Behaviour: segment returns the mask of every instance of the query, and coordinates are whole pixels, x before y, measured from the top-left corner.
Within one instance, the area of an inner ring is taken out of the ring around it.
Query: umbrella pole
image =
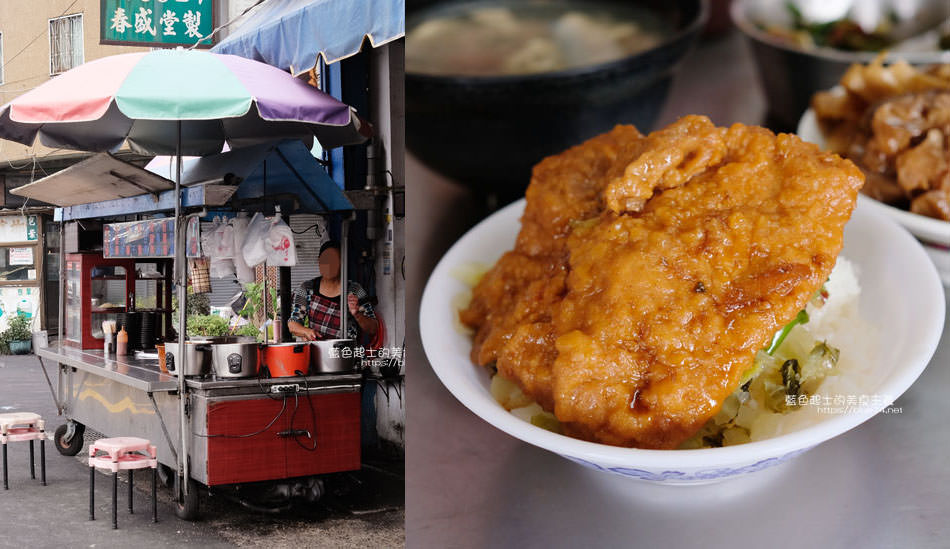
[[[341,262],[340,269],[341,291],[340,289],[341,309],[341,339],[347,339],[348,302],[348,275],[347,271],[348,257],[348,245],[349,213],[347,216],[342,222],[341,227],[341,244],[340,248]]]
[[[180,363],[176,365],[178,369],[178,389],[181,443],[181,450],[178,454],[178,473],[183,482],[179,482],[180,490],[178,497],[183,499],[187,494],[189,473],[188,466],[188,435],[186,411],[185,376],[187,356],[185,351],[187,292],[186,259],[187,227],[183,226],[181,190],[182,160],[182,152],[181,148],[182,136],[181,120],[177,124],[176,165],[175,190],[176,195],[175,208],[176,221],[175,226],[175,268],[178,299],[178,350],[176,358]]]
[[[59,296],[58,319],[58,330],[57,337],[60,348],[64,345],[66,332],[65,327],[66,292],[66,275],[65,252],[65,219],[61,219],[59,230],[59,264],[58,269],[59,273]]]

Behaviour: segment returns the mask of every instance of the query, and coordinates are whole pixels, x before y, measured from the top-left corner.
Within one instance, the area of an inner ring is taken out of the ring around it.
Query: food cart
[[[186,462],[191,486],[178,501],[177,515],[188,520],[197,517],[198,483],[208,487],[274,480],[292,485],[291,494],[310,490],[309,499],[317,499],[320,488],[313,476],[360,468],[360,392],[362,376],[358,371],[287,377],[218,378],[214,376],[184,377],[183,389],[177,377],[161,370],[158,359],[137,354],[124,356],[103,353],[101,339],[90,333],[90,316],[128,311],[90,306],[91,293],[75,291],[101,279],[120,285],[119,295],[128,293],[127,307],[135,309],[135,279],[140,278],[134,262],[164,261],[171,251],[177,262],[197,247],[187,241],[196,232],[186,229],[174,249],[157,245],[140,250],[136,259],[109,259],[93,253],[92,267],[70,270],[61,278],[66,334],[56,344],[36,351],[59,412],[68,422],[55,431],[55,447],[66,456],[80,452],[86,426],[108,436],[130,435],[149,439],[157,447],[163,481],[170,483],[179,476],[172,473]],[[300,141],[287,141],[242,149],[200,159],[183,174],[179,213],[189,228],[210,211],[282,211],[288,213],[344,213],[354,208]],[[56,215],[63,223],[85,219],[119,219],[146,212],[160,224],[162,215],[171,212],[175,189],[59,208]],[[89,160],[108,187],[113,188],[130,179],[159,181],[160,177],[104,154]],[[73,188],[75,173],[60,172],[19,190],[24,194],[57,194],[57,187]],[[171,281],[163,276],[162,290],[170,304]],[[115,235],[106,230],[104,248],[115,245]],[[159,311],[167,320],[170,328],[171,307]],[[71,258],[61,249],[61,265],[68,265]],[[102,269],[127,265],[122,273]],[[242,181],[237,186],[222,185],[223,180]],[[282,304],[285,314],[290,304]]]
[[[109,170],[102,174],[137,189],[110,197],[93,197],[107,187],[92,179],[84,189],[70,188],[54,194],[56,199],[88,206],[85,219],[159,211],[174,218],[171,242],[176,244],[171,276],[178,295],[178,326],[185,326],[186,296],[185,256],[186,210],[200,216],[207,203],[208,185],[182,186],[182,157],[218,155],[226,144],[238,148],[294,139],[309,143],[316,139],[326,149],[362,143],[372,135],[372,128],[351,107],[277,68],[248,59],[193,50],[177,49],[115,55],[80,65],[0,106],[0,137],[30,146],[39,139],[46,146],[111,153],[126,145],[139,154],[175,156],[174,184],[171,190],[151,188],[140,178]],[[114,434],[117,427],[145,436],[151,424],[163,437],[152,437],[161,450],[161,463],[174,464],[179,514],[188,518],[196,514],[197,495],[190,485],[203,478],[213,484],[218,478],[209,474],[203,456],[213,463],[246,462],[267,454],[271,461],[253,466],[255,470],[273,468],[270,478],[299,472],[283,454],[299,430],[281,428],[279,413],[263,432],[277,436],[271,447],[251,456],[241,444],[241,455],[218,461],[216,447],[228,447],[228,440],[236,432],[212,430],[221,416],[213,410],[234,408],[202,399],[197,380],[163,376],[145,364],[99,358],[96,351],[64,348],[61,337],[54,348],[39,353],[39,359],[59,364],[55,394],[61,412]],[[293,393],[295,403],[305,400],[308,407],[318,397],[311,383],[280,383],[276,393],[268,392],[262,379],[256,397],[270,398],[262,406],[282,401],[281,393]],[[77,421],[71,421],[57,440],[62,447],[74,444]],[[65,261],[60,261],[60,327],[65,318]],[[180,373],[189,371],[184,337],[175,346]],[[329,386],[356,393],[356,380],[343,375]],[[218,395],[230,402],[249,400],[229,380],[227,394]],[[110,414],[97,416],[79,409],[98,400]],[[165,395],[178,407],[173,414]],[[340,453],[331,451],[334,460],[344,461]],[[265,192],[255,204],[267,204]],[[135,398],[121,392],[135,390]],[[93,423],[109,417],[107,424]],[[358,403],[352,416],[358,418]],[[341,240],[346,238],[345,222]]]

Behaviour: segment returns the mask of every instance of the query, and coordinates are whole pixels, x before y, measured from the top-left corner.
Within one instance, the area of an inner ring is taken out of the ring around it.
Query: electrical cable
[[[291,228],[291,231],[295,234],[303,234],[313,229],[317,228],[320,224],[321,223],[317,223],[298,231]]]
[[[8,66],[12,62],[37,40],[48,33],[48,29],[43,31],[28,42],[28,43],[9,59],[4,63],[4,67]],[[58,17],[64,16],[79,0],[75,0],[69,4]]]
[[[307,431],[307,437],[311,439],[313,443],[313,447],[307,447],[299,440],[299,436],[294,436],[293,439],[300,447],[307,451],[316,451],[317,447],[316,428],[316,416],[312,401],[309,394],[309,381],[302,371],[298,370],[294,372],[303,378],[307,395],[307,401],[311,411],[312,427],[313,425],[314,432]],[[290,431],[295,432],[294,425],[298,404],[296,400],[297,396],[295,392],[295,407],[290,420]]]
[[[195,436],[206,438],[247,438],[255,436],[265,432],[277,422],[277,421],[282,415],[286,409],[287,404],[287,400],[285,396],[281,409],[278,413],[267,426],[260,430],[252,433],[240,435],[214,434],[202,435],[204,434],[194,433]]]
[[[206,36],[200,37],[198,41],[187,49],[192,50],[198,47],[203,42],[212,38],[219,31],[231,25],[245,16],[251,10],[264,2],[266,0],[258,0],[258,1],[241,12],[238,16],[214,29]]]

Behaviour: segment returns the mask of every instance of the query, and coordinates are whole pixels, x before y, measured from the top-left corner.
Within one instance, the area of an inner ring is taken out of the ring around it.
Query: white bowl
[[[868,207],[876,210],[890,217],[908,230],[924,244],[924,249],[933,261],[944,284],[950,288],[950,222],[924,216],[894,207],[862,195],[860,199],[868,203]],[[826,148],[826,141],[818,125],[816,116],[812,109],[808,109],[803,115],[799,122],[797,133],[802,140],[816,144],[823,148]]]
[[[489,371],[470,362],[471,338],[456,328],[453,297],[469,288],[451,273],[473,263],[493,264],[514,243],[524,205],[523,200],[502,209],[469,231],[447,252],[433,272],[424,291],[420,313],[421,336],[426,354],[439,379],[462,404],[486,421],[510,435],[591,468],[639,479],[667,483],[701,483],[739,476],[777,465],[866,421],[891,403],[862,408],[856,413],[823,416],[816,424],[770,439],[729,447],[695,450],[648,450],[621,448],[574,439],[536,427],[506,411],[491,397]],[[887,334],[888,342],[869,354],[875,359],[866,372],[868,393],[898,397],[917,379],[934,353],[943,329],[945,301],[938,274],[917,241],[887,217],[862,200],[845,230],[844,254],[858,267],[862,289],[859,304],[862,317],[871,322],[877,334]],[[877,339],[868,334],[868,346],[876,343]]]

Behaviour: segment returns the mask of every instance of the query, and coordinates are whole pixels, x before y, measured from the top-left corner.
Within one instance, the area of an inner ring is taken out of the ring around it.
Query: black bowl
[[[521,197],[529,181],[532,166],[546,156],[555,154],[622,123],[634,125],[644,133],[652,127],[668,94],[674,68],[690,49],[702,29],[708,14],[707,0],[638,1],[666,20],[675,31],[661,45],[617,61],[558,72],[514,76],[482,77],[438,76],[406,73],[407,146],[414,155],[431,168],[460,183],[497,196],[503,203]],[[460,1],[409,4],[406,12],[410,27],[430,10]]]
[[[735,0],[731,6],[731,16],[734,23],[745,36],[755,59],[761,85],[768,102],[767,123],[772,130],[788,132],[796,131],[801,116],[809,108],[812,96],[817,92],[836,86],[847,69],[854,63],[869,63],[878,56],[879,52],[853,52],[824,47],[805,48],[789,44],[778,39],[758,27],[760,23],[782,24],[777,21],[768,21],[755,11],[765,11],[756,0]],[[912,64],[925,65],[933,63],[950,62],[950,52],[940,51],[919,51],[915,52],[892,52],[887,57],[888,62],[902,59]],[[918,18],[923,30],[934,21],[941,21],[950,15],[950,5],[944,0],[927,0],[917,8],[926,11],[927,17]]]

